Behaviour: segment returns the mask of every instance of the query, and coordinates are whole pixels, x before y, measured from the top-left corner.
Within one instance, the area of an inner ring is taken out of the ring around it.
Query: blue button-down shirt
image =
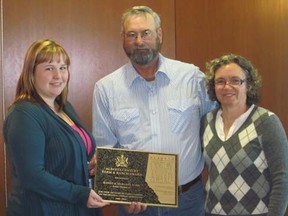
[[[155,80],[151,82],[145,81],[136,71],[130,62],[98,81],[95,85],[93,99],[93,134],[95,137],[97,146],[104,146],[124,148],[167,153],[175,153],[179,155],[179,184],[182,185],[196,178],[202,171],[204,162],[202,157],[199,133],[201,117],[207,112],[213,109],[215,104],[210,101],[206,92],[204,78],[204,74],[194,65],[166,58],[160,55],[158,71],[156,73]]]

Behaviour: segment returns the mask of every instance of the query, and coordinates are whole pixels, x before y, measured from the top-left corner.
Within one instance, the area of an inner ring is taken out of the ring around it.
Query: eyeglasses
[[[230,78],[232,79],[227,80],[220,78],[222,79],[218,79],[214,81],[215,86],[219,87],[223,87],[228,84],[231,86],[239,86],[243,84],[246,80],[247,79],[234,78]]]
[[[136,40],[138,37],[140,33],[140,35],[142,40],[150,40],[153,36],[153,32],[150,30],[145,30],[141,32],[137,32],[131,31],[125,34],[125,38],[129,41],[131,41],[131,42]]]

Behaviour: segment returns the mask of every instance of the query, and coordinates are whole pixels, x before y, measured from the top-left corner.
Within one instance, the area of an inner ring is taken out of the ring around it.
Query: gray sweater
[[[263,108],[255,106],[249,116],[237,132],[224,142],[218,137],[215,127],[215,122],[217,110],[209,113],[204,118],[202,131],[204,155],[208,169],[208,180],[206,186],[207,193],[206,206],[206,215],[211,216],[219,215],[242,216],[246,215],[269,216],[280,216],[284,215],[288,201],[288,146],[287,137],[280,121],[276,115]]]

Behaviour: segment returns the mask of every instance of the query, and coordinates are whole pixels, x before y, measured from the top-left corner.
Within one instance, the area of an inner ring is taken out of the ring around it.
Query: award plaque
[[[176,154],[172,154],[122,149],[97,147],[97,168],[94,183],[94,190],[105,200],[112,203],[122,203],[139,202],[153,206],[174,207],[178,207],[178,157]]]

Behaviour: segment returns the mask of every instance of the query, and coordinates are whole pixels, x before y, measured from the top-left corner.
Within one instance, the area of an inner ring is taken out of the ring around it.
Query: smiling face
[[[152,62],[157,56],[159,52],[161,46],[162,40],[162,32],[161,28],[156,29],[155,23],[152,15],[148,14],[143,15],[133,15],[127,18],[124,24],[123,41],[123,47],[127,55],[133,63],[140,65],[146,65]],[[135,34],[134,40],[128,36],[131,32]],[[149,36],[143,37],[145,32],[149,31]]]
[[[215,80],[224,80],[229,82],[224,85],[216,85],[215,83],[215,91],[217,99],[221,104],[222,108],[231,107],[236,107],[241,108],[246,107],[247,93],[247,85],[245,81],[242,84],[238,85],[231,85],[228,80],[237,79],[246,80],[245,74],[241,67],[234,63],[229,63],[231,64],[224,65],[219,68],[215,73]]]
[[[57,96],[59,96],[67,84],[69,78],[69,74],[68,67],[64,62],[62,56],[59,57],[61,58],[55,58],[50,62],[45,62],[41,63],[36,66],[33,78],[34,80],[34,86],[37,92],[41,97],[49,106],[53,106],[55,100]]]

